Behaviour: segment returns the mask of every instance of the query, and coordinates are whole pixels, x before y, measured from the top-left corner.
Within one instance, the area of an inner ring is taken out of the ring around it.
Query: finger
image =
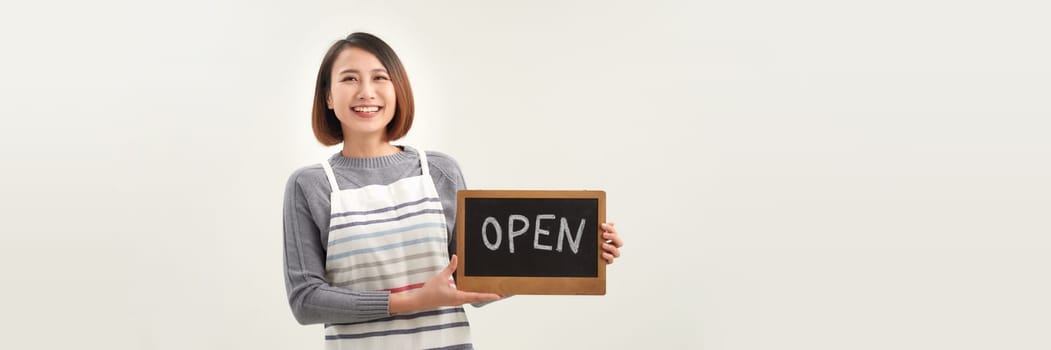
[[[607,253],[603,253],[602,255],[605,260],[607,261],[607,265],[612,264],[614,260],[614,258],[611,254]]]
[[[461,303],[472,303],[497,300],[501,298],[498,294],[488,293],[479,293],[458,291],[458,295],[457,298],[463,302]]]
[[[607,232],[615,232],[616,230],[614,226],[616,224],[612,223],[603,223],[601,226],[602,229]]]
[[[447,278],[451,276],[456,269],[458,264],[458,259],[456,255],[452,255],[452,256],[449,263],[446,268],[443,269],[441,273],[443,276]]]
[[[611,254],[615,257],[619,257],[620,256],[619,249],[613,245],[608,243],[604,244],[603,243],[603,248],[607,253]]]
[[[619,247],[623,247],[623,241],[618,234],[614,232],[612,233],[607,232],[603,236],[603,238],[607,240],[607,242],[608,242],[619,248]]]

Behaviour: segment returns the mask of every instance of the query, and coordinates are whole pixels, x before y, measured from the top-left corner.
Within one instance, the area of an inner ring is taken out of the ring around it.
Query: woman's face
[[[365,50],[352,47],[343,50],[334,61],[331,79],[331,87],[327,98],[328,108],[332,109],[341,123],[345,139],[364,138],[379,135],[385,139],[386,127],[393,117],[396,105],[396,99],[394,86],[386,69],[377,57]]]

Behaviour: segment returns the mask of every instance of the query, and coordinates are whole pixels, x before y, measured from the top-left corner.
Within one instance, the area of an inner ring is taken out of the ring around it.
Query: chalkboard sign
[[[503,294],[605,294],[605,262],[601,257],[601,225],[605,220],[605,193],[601,191],[462,190],[458,192],[457,231],[457,250],[460,261],[456,274],[458,288],[465,291],[488,292]]]

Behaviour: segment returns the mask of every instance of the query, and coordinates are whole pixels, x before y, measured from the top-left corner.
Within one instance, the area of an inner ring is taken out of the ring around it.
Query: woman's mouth
[[[376,116],[377,114],[382,108],[381,106],[356,106],[350,108],[354,113],[360,117],[365,118],[370,118]]]

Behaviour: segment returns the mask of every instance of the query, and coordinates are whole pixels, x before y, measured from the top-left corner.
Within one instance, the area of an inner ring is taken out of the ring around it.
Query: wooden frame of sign
[[[459,264],[455,274],[458,290],[495,293],[503,295],[529,294],[550,295],[605,295],[605,261],[601,256],[603,243],[601,225],[605,220],[605,191],[505,190],[460,190],[457,195],[456,239]]]

